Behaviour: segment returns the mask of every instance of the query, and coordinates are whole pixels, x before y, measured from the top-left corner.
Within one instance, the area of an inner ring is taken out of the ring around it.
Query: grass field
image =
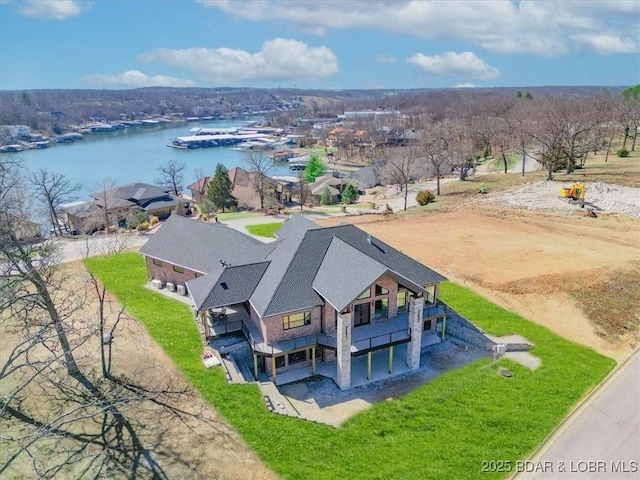
[[[226,221],[244,218],[249,218],[263,216],[263,213],[255,212],[246,212],[238,212],[218,213],[217,216],[219,221]]]
[[[274,232],[278,230],[285,222],[273,222],[271,223],[249,225],[245,227],[249,233],[255,235],[268,238],[275,238]]]
[[[526,458],[565,416],[581,397],[603,379],[615,362],[584,347],[578,346],[487,301],[466,289],[453,284],[442,285],[442,298],[452,307],[475,322],[487,332],[500,335],[518,332],[536,345],[531,352],[542,359],[542,365],[534,371],[504,359],[497,363],[481,360],[449,373],[399,399],[378,404],[352,418],[337,430],[327,426],[279,416],[267,412],[256,385],[228,385],[220,369],[206,370],[201,361],[202,343],[189,307],[144,288],[147,278],[143,261],[138,254],[125,254],[114,257],[86,259],[85,264],[143,325],[205,399],[217,409],[241,434],[247,442],[272,469],[284,478],[338,479],[503,478],[505,473],[481,473],[482,461],[491,460],[513,461]],[[512,370],[513,378],[501,377],[497,372],[502,365]]]

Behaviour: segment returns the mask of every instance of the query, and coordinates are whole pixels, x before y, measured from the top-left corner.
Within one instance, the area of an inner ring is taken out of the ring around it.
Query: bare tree
[[[419,147],[420,151],[425,158],[427,164],[433,167],[434,174],[436,178],[436,194],[441,195],[440,181],[446,167],[452,164],[451,156],[452,152],[450,146],[452,141],[451,136],[451,122],[446,120],[434,121],[422,129]]]
[[[533,127],[532,112],[533,108],[528,100],[524,101],[519,101],[515,103],[505,116],[504,119],[508,126],[518,152],[521,156],[522,168],[521,170],[522,176],[525,176],[526,168],[526,162],[528,155],[528,150]]]
[[[391,149],[384,147],[378,147],[374,161],[374,165],[382,179],[390,180],[397,185],[399,189],[404,195],[404,209],[406,212],[407,206],[409,183],[422,173],[422,160],[414,148],[402,147]]]
[[[160,166],[156,169],[160,172],[160,176],[155,180],[156,184],[163,187],[170,188],[172,193],[176,196],[180,195],[183,189],[184,173],[186,169],[186,162],[179,163],[177,160],[170,160],[165,164]]]
[[[303,207],[310,195],[310,191],[308,186],[304,180],[304,171],[298,171],[298,178],[296,183],[295,192],[298,197],[300,208],[300,210],[303,210]]]
[[[141,369],[115,372],[112,346],[128,319],[121,309],[112,314],[105,290],[91,274],[83,281],[71,283],[59,266],[59,255],[54,242],[34,244],[20,241],[15,234],[16,223],[12,221],[15,202],[19,201],[20,173],[16,166],[0,160],[0,240],[0,324],[3,332],[3,352],[0,364],[0,420],[3,424],[0,439],[0,476],[11,475],[17,465],[21,474],[28,465],[34,478],[148,478],[161,479],[168,478],[161,461],[182,462],[172,449],[162,445],[171,418],[185,419],[189,414],[176,406],[189,400],[190,390],[162,376],[153,379]],[[91,315],[92,305],[87,299],[91,291],[97,300],[96,310]],[[153,422],[145,421],[153,414]],[[88,288],[77,288],[84,283]]]
[[[99,208],[102,219],[94,218],[93,223],[96,228],[104,227],[107,231],[111,225],[112,226],[117,227],[122,215],[119,215],[119,206],[117,205],[117,201],[113,196],[113,192],[115,188],[115,181],[105,178],[100,183],[97,189],[93,191],[91,195],[94,199],[96,204]]]
[[[268,177],[274,169],[274,161],[263,151],[250,151],[245,155],[244,162],[247,168],[252,185],[260,200],[260,209],[264,208],[265,197],[267,196],[268,191],[273,185],[273,180]]]
[[[81,188],[80,184],[72,185],[64,175],[51,172],[45,168],[39,170],[31,175],[30,180],[31,186],[35,197],[44,205],[49,217],[56,235],[62,236],[62,229],[59,219],[59,210],[61,205],[77,199],[77,195]]]

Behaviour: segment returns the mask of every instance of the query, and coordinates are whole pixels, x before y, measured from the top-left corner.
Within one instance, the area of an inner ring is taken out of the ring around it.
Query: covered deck
[[[265,342],[259,329],[256,327],[242,304],[236,304],[230,306],[211,310],[207,312],[208,329],[208,339],[230,333],[242,331],[254,352],[269,356],[278,355],[296,350],[318,346],[335,350],[337,346],[337,339],[335,335],[329,335],[322,333],[311,334],[271,344]],[[395,318],[368,325],[364,325],[353,328],[352,333],[351,355],[356,356],[363,355],[369,352],[409,342],[411,337],[411,332],[408,326],[408,313],[402,313]],[[423,320],[436,319],[445,316],[446,312],[444,305],[427,304],[423,309]]]
[[[351,388],[391,378],[411,371],[405,360],[406,356],[406,343],[393,346],[388,345],[385,349],[378,349],[359,356],[352,356],[351,363]],[[313,365],[277,374],[276,385],[282,385],[295,382],[316,375],[327,377],[338,383],[336,362],[326,363],[317,362],[314,369]],[[434,333],[422,337],[422,348],[438,343],[442,340]]]

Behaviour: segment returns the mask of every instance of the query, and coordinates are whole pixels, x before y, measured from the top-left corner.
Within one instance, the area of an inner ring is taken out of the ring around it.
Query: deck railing
[[[432,318],[445,315],[446,311],[445,305],[439,302],[436,304],[425,304],[423,311],[423,318]]]
[[[362,339],[352,342],[352,344],[358,351],[374,349],[388,345],[406,341],[411,338],[411,328],[404,328],[398,330]]]

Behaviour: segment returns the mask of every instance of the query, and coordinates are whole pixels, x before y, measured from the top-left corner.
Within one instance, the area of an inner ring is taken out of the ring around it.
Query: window
[[[425,320],[423,329],[424,331],[431,330],[432,328],[432,320]]]
[[[163,262],[154,258],[152,262],[153,262],[154,265],[159,266],[163,266]]]
[[[388,314],[388,302],[389,304],[388,298],[382,298],[384,299],[379,299],[375,301],[375,320],[387,318]]]
[[[370,288],[368,288],[357,297],[357,299],[362,299],[371,297],[370,296]]]
[[[181,267],[175,266],[174,264],[173,269],[173,271],[180,274],[184,274],[184,269]]]
[[[379,285],[376,285],[375,288],[375,295],[377,296],[381,295],[385,295],[389,293],[389,291],[383,287]]]
[[[407,291],[405,290],[399,290],[397,294],[397,308],[398,312],[403,312],[407,310]]]
[[[285,366],[285,357],[283,356],[276,356],[275,359],[275,364],[276,368],[281,368]]]
[[[307,311],[286,316],[283,316],[283,329],[285,330],[300,327],[306,325],[310,325],[310,312]]]
[[[307,357],[307,353],[306,349],[301,351],[295,352],[288,354],[288,361],[289,365],[301,362],[306,361]]]

